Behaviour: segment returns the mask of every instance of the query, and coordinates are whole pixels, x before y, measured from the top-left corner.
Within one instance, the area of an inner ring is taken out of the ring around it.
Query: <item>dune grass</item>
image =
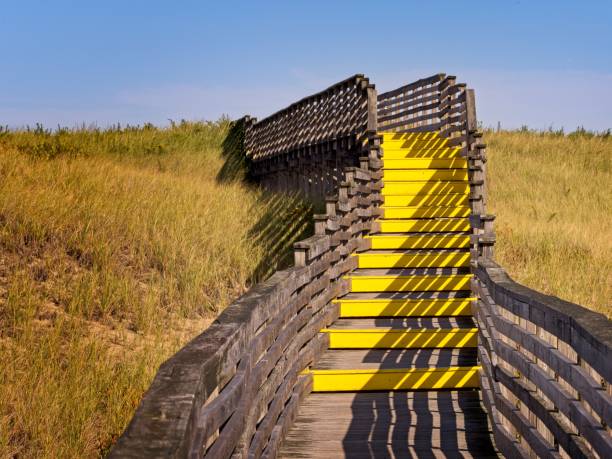
[[[289,261],[291,243],[310,231],[311,207],[296,197],[268,195],[243,182],[244,167],[236,150],[241,134],[226,120],[213,123],[181,123],[162,130],[155,127],[61,130],[50,134],[40,127],[27,131],[0,133],[0,457],[103,457],[128,422],[160,363],[209,324],[214,316],[245,289]],[[601,136],[525,132],[486,132],[490,196],[489,211],[497,215],[496,258],[518,282],[611,315],[610,257],[612,244],[610,217],[612,139]]]
[[[244,183],[234,150],[240,134],[226,119],[213,123],[181,123],[162,130],[150,126],[102,131],[86,129],[50,133],[40,129],[0,134],[0,457],[92,457],[104,455],[128,422],[160,363],[208,324],[212,318],[247,287],[288,262],[289,246],[307,230],[311,213],[310,206],[295,197],[267,195]]]
[[[518,281],[538,290],[574,302],[612,317],[612,137],[608,135],[593,135],[581,130],[569,135],[552,132],[534,132],[525,130],[510,132],[485,132],[488,156],[489,212],[496,214],[497,242],[495,248],[495,258]]]

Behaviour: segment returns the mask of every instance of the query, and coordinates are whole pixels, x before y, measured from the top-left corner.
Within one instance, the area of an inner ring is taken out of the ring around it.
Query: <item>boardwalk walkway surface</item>
[[[331,394],[314,393],[307,397],[294,426],[285,440],[279,457],[292,458],[371,458],[498,457],[492,444],[490,430],[477,391],[445,391],[335,393]]]
[[[323,332],[329,334],[330,347],[310,371],[313,377],[313,391],[301,405],[295,424],[286,437],[279,456],[288,458],[451,457],[497,457],[486,415],[481,404],[477,374],[477,329],[471,314],[469,234],[469,190],[466,160],[435,133],[419,134],[384,134],[383,178],[385,202],[378,235],[371,237],[371,249],[357,255],[359,268],[351,274],[351,292],[339,300],[341,317]]]

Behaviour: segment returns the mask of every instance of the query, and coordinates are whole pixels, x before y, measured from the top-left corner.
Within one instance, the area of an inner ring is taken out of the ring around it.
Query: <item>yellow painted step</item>
[[[454,193],[460,193],[469,194],[469,183],[466,181],[425,181],[403,182],[387,182],[383,180],[382,196],[397,195],[436,195]]]
[[[450,181],[467,181],[468,177],[467,169],[391,169],[389,170],[385,169],[383,173],[383,183],[395,182],[443,180]]]
[[[382,218],[387,219],[400,219],[423,218],[459,217],[469,217],[471,211],[469,207],[465,206],[440,206],[430,207],[422,206],[390,207],[384,204],[381,208],[383,209],[383,214]]]
[[[382,148],[389,147],[389,146],[407,148],[414,148],[416,147],[424,149],[430,149],[448,147],[448,139],[443,139],[437,136],[436,137],[424,138],[383,138]]]
[[[471,274],[458,274],[454,275],[418,275],[396,276],[391,275],[373,276],[351,276],[345,277],[351,279],[351,292],[400,292],[423,291],[470,291],[470,284]]]
[[[465,367],[430,368],[352,370],[306,370],[303,374],[311,374],[313,379],[313,392],[350,391],[395,390],[442,389],[458,389],[479,387],[479,366]]]
[[[340,317],[344,318],[359,317],[414,317],[437,316],[471,316],[471,303],[475,298],[455,298],[449,299],[445,298],[435,299],[417,299],[377,298],[375,299],[342,299],[332,301],[340,305]]]
[[[421,158],[383,159],[383,169],[387,171],[391,169],[467,169],[467,161],[463,158]]]
[[[418,254],[404,253],[362,253],[354,255],[358,257],[358,268],[426,268],[449,267],[467,267],[470,263],[470,252],[443,252],[437,253],[422,253]]]
[[[422,206],[427,206],[431,207],[436,206],[465,206],[469,205],[469,195],[464,193],[460,193],[456,194],[434,195],[407,195],[403,196],[399,195],[385,196],[384,199],[384,205],[388,207],[399,207]]]
[[[382,148],[383,152],[383,161],[393,160],[422,158],[435,159],[440,159],[461,158],[461,149],[458,147],[439,147],[435,145],[425,145],[417,144],[408,146],[397,143],[391,144],[383,144]]]
[[[327,329],[321,329],[321,333],[327,333],[329,337],[329,349],[359,349],[382,348],[387,349],[436,348],[457,348],[476,347],[478,340],[478,328],[418,329],[388,329],[382,328],[360,329]]]
[[[380,132],[377,134],[382,136],[385,142],[392,140],[411,140],[418,139],[422,140],[431,139],[442,139],[438,132],[434,131],[426,132],[416,132],[410,133],[392,132],[386,131],[388,132]]]
[[[468,248],[470,245],[470,237],[467,235],[416,235],[383,236],[376,235],[372,236],[366,236],[366,239],[370,239],[371,249],[377,250],[392,249],[428,249],[435,248],[439,249],[458,248]]]
[[[381,233],[394,233],[415,232],[419,233],[436,232],[462,232],[470,230],[470,223],[468,218],[446,218],[448,219],[430,220],[407,219],[389,220],[379,220],[380,228]]]

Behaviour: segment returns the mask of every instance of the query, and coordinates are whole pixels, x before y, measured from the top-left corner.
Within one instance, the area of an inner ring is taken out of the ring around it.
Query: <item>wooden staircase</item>
[[[486,416],[480,405],[476,351],[478,330],[471,316],[469,192],[467,162],[435,132],[417,134],[383,134],[383,214],[379,221],[379,232],[369,237],[370,249],[357,255],[359,268],[350,274],[351,293],[338,299],[340,318],[330,327],[320,331],[329,336],[329,349],[310,371],[313,379],[313,393],[306,399],[281,451],[282,457],[447,457],[496,456]]]

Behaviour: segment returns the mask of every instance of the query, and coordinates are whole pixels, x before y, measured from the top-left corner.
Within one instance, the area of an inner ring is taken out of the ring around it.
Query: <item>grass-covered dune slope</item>
[[[225,120],[213,123],[182,123],[163,129],[151,127],[99,130],[0,132],[0,457],[92,457],[104,455],[127,423],[160,363],[207,325],[215,314],[252,284],[286,263],[291,243],[308,233],[311,209],[296,198],[266,194],[245,183],[237,149],[241,133]],[[609,277],[611,253],[610,214],[612,139],[600,136],[540,134],[531,132],[487,132],[490,211],[498,215],[496,259],[520,282],[611,315],[611,282]]]
[[[486,133],[488,160],[489,212],[497,215],[496,222],[497,242],[495,248],[495,258],[517,281],[536,289],[582,305],[612,317],[612,138],[609,134],[593,135],[581,130],[568,135],[552,132],[539,133],[524,130],[513,132]]]
[[[126,425],[160,363],[207,325],[215,314],[257,280],[270,274],[289,252],[290,245],[311,222],[309,207],[295,198],[266,195],[241,181],[241,170],[234,154],[241,133],[224,120],[214,123],[184,123],[162,130],[152,126],[104,131],[63,131],[52,135],[41,130],[0,134],[0,457],[90,457],[104,454]]]

